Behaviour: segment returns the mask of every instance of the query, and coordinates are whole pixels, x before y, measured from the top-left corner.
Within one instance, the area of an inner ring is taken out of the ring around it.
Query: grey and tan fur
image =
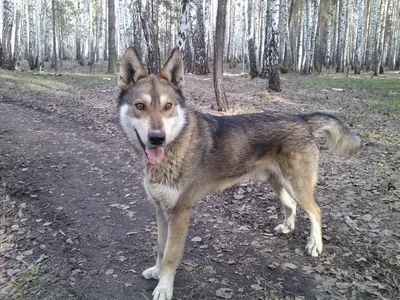
[[[158,254],[155,266],[146,270],[141,274],[147,279],[153,278],[160,280],[153,293],[153,300],[172,299],[174,279],[179,260],[183,252],[193,205],[200,199],[241,181],[251,178],[268,182],[283,204],[285,215],[285,221],[274,229],[279,233],[288,233],[294,229],[297,203],[307,212],[311,223],[310,234],[306,249],[311,256],[317,257],[322,252],[321,213],[314,200],[314,190],[317,180],[318,159],[319,153],[315,142],[314,133],[324,132],[328,143],[338,154],[353,154],[359,151],[361,144],[361,138],[351,133],[341,121],[330,115],[319,113],[300,115],[293,115],[280,113],[264,113],[221,117],[204,114],[187,107],[182,92],[184,84],[183,74],[184,70],[181,55],[177,50],[173,51],[163,67],[160,75],[148,75],[133,48],[128,48],[122,60],[118,85],[121,91],[119,98],[119,113],[121,125],[128,138],[144,161],[144,185],[147,193],[155,204],[158,230]]]

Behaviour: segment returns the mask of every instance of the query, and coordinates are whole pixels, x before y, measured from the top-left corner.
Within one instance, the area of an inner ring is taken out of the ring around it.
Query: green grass
[[[371,92],[371,97],[367,96],[364,96],[359,100],[366,104],[366,112],[370,114],[384,114],[392,117],[396,119],[400,118],[400,78],[374,77],[375,78],[366,77],[352,77],[344,78],[322,77],[308,77],[309,82],[328,88],[342,88],[346,90],[351,89],[361,90]]]
[[[375,142],[381,143],[390,144],[397,146],[400,146],[400,133],[384,134],[383,133],[370,130],[364,130],[362,134],[364,138],[365,138],[370,141]]]
[[[32,89],[41,91],[46,90],[63,90],[67,91],[73,89],[90,89],[106,81],[102,78],[111,78],[111,80],[114,80],[115,75],[107,74],[63,74],[60,76],[51,75],[47,74],[35,74],[29,73],[5,71],[3,69],[0,73],[0,81],[2,81],[19,84],[20,83],[24,84],[28,86]]]
[[[32,265],[24,272],[17,276],[6,290],[6,294],[12,298],[10,299],[24,299],[26,295],[26,291],[30,290],[36,287],[38,283],[38,279],[37,279],[40,274],[40,267]]]

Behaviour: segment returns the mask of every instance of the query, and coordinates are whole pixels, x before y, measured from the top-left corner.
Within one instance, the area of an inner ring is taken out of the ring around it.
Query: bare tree
[[[16,10],[15,30],[14,49],[13,59],[12,64],[12,68],[14,71],[15,67],[16,69],[17,61],[19,61],[20,51],[20,37],[21,17],[21,11],[19,7],[19,5]]]
[[[13,69],[12,57],[12,53],[11,42],[13,25],[14,13],[14,6],[12,0],[4,0],[3,5],[3,29],[2,38],[3,36],[2,43],[2,55],[0,63],[2,68]]]
[[[357,0],[357,10],[358,16],[357,14],[358,19],[357,20],[357,30],[356,49],[355,66],[354,73],[356,74],[360,74],[360,71],[362,63],[362,56],[364,44],[364,34],[363,30],[364,24],[364,0]]]
[[[338,19],[339,24],[338,29],[338,38],[336,54],[336,71],[337,73],[345,71],[344,70],[344,48],[345,44],[346,18],[346,12],[347,0],[338,0],[339,10],[339,21]]]
[[[268,72],[268,79],[269,89],[276,92],[281,92],[280,83],[280,79],[279,74],[277,68],[279,55],[278,50],[278,38],[279,34],[278,30],[279,6],[279,0],[270,0],[271,4],[270,8],[271,12],[271,34],[269,43],[268,54],[268,63],[269,67]]]
[[[250,76],[252,79],[257,77],[258,75],[257,65],[257,61],[255,49],[255,44],[254,39],[255,38],[251,37],[253,31],[252,30],[252,24],[254,28],[255,27],[252,23],[252,15],[253,11],[252,6],[252,0],[248,0],[248,19],[247,17],[248,24],[247,32],[248,38],[248,51],[250,66]]]
[[[227,98],[226,99],[225,89],[222,82],[223,78],[223,64],[224,48],[225,40],[226,18],[226,14],[227,0],[218,0],[218,4],[216,26],[214,44],[214,55],[213,76],[213,80],[216,97],[217,105],[219,111],[226,111],[228,107]]]
[[[108,73],[114,74],[116,71],[116,62],[117,56],[116,52],[115,33],[115,5],[114,0],[108,0],[108,50],[109,48]]]
[[[178,34],[178,48],[183,58],[185,58],[186,42],[188,31],[188,16],[189,0],[182,0],[181,5],[181,13],[179,29]]]
[[[53,21],[52,19],[53,37],[53,60],[55,72],[57,72],[57,53],[56,36],[56,27],[55,22],[56,24],[55,17],[55,0],[52,0],[52,15]]]
[[[209,73],[208,64],[206,55],[205,42],[204,24],[203,15],[203,0],[196,0],[197,16],[197,27],[195,31],[194,42],[194,73],[200,75],[205,75]]]

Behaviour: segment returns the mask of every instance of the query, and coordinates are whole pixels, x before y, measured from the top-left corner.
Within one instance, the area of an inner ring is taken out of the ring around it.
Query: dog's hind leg
[[[146,279],[159,279],[159,275],[160,273],[163,256],[167,240],[168,232],[168,223],[160,208],[158,207],[156,208],[157,220],[157,227],[158,233],[157,231],[158,236],[157,241],[157,256],[156,265],[143,271],[142,276]]]
[[[301,163],[302,168],[296,169],[290,181],[294,200],[300,204],[307,214],[311,223],[310,232],[310,236],[306,248],[307,251],[311,256],[316,257],[322,252],[323,245],[322,240],[322,229],[321,212],[314,199],[314,191],[317,180],[317,160],[310,161],[309,158],[304,158],[304,162]]]
[[[269,180],[269,184],[282,203],[285,213],[285,219],[283,223],[278,225],[274,228],[275,232],[279,233],[283,233],[285,234],[290,232],[294,230],[295,226],[296,208],[297,204],[295,200],[290,196],[288,192],[279,181],[275,178]]]

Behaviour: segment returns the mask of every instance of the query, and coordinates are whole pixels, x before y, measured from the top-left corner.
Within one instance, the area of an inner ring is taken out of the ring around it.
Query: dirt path
[[[147,201],[142,186],[142,178],[130,148],[118,130],[114,116],[115,105],[110,101],[115,95],[115,87],[109,82],[91,91],[70,91],[51,99],[26,88],[27,97],[13,97],[11,93],[0,94],[0,176],[1,180],[0,253],[0,289],[6,299],[149,299],[156,282],[143,280],[139,273],[154,262],[153,248],[156,236],[155,214],[151,203]],[[394,299],[399,296],[399,187],[395,177],[399,166],[398,147],[390,144],[368,142],[362,156],[348,159],[336,157],[322,144],[320,177],[316,195],[324,216],[325,251],[321,258],[314,259],[304,254],[309,224],[300,211],[296,230],[288,236],[276,236],[272,230],[282,217],[280,206],[267,186],[257,182],[248,182],[219,193],[199,203],[195,210],[184,257],[175,282],[175,299],[344,299],[368,299],[381,298]],[[235,105],[242,105],[235,97],[245,97],[251,105],[238,110],[261,110],[266,107],[289,111],[328,107],[335,112],[345,100],[341,95],[327,102],[323,96],[310,95],[315,100],[313,105],[305,101],[316,86],[306,87],[289,78],[282,97],[270,97],[263,91],[257,91],[259,81],[228,82]],[[211,103],[204,100],[204,93],[210,95],[210,81],[188,76],[189,101],[206,111]],[[385,122],[396,129],[395,123],[377,114],[376,119],[356,123],[357,130]],[[355,100],[342,113],[355,113],[361,105]],[[13,83],[6,82],[12,91]]]

